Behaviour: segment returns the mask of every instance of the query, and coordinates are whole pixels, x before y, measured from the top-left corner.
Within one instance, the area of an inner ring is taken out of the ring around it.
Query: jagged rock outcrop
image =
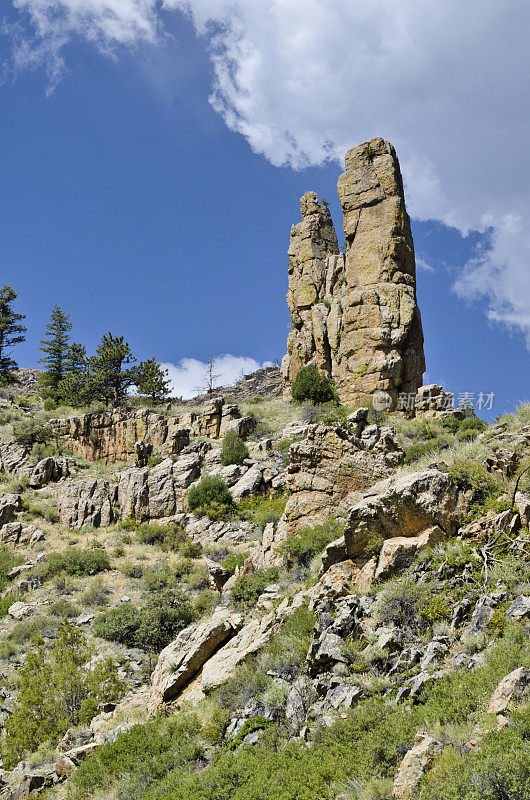
[[[16,494],[6,493],[0,495],[0,527],[12,522],[14,519],[17,512],[22,508],[20,495]]]
[[[185,428],[189,428],[193,436],[203,436],[216,439],[223,436],[230,430],[236,431],[242,438],[246,438],[253,430],[256,424],[254,417],[242,417],[238,405],[231,403],[226,403],[223,397],[212,398],[199,412],[193,412],[180,417],[179,424]]]
[[[135,455],[135,443],[140,440],[146,442],[152,449],[168,455],[177,454],[189,444],[189,430],[176,419],[153,413],[147,410],[131,411],[124,409],[116,409],[112,411],[85,414],[75,417],[49,421],[56,436],[62,440],[62,447],[80,455],[89,460],[102,460],[108,463],[129,459]]]
[[[388,393],[390,402],[395,406],[400,393],[414,393],[421,385],[425,366],[421,320],[416,298],[415,257],[409,219],[405,207],[403,186],[398,160],[393,146],[380,137],[347,151],[345,163],[346,171],[338,179],[338,190],[344,218],[345,253],[340,252],[330,213],[314,192],[307,192],[301,199],[302,222],[292,227],[289,254],[289,289],[287,297],[293,328],[288,338],[287,353],[282,363],[282,375],[286,392],[301,367],[311,362],[321,371],[334,379],[340,399],[350,403],[367,403],[376,389]]]
[[[345,518],[349,506],[368,488],[382,479],[392,474],[394,465],[401,463],[404,455],[396,438],[394,429],[387,426],[368,425],[366,419],[367,409],[359,409],[350,416],[348,426],[342,427],[313,424],[305,427],[305,439],[292,444],[289,451],[289,464],[286,480],[289,496],[284,513],[276,529],[264,532],[262,544],[262,563],[268,566],[282,562],[282,543],[302,527],[324,522],[332,516]]]
[[[156,519],[170,516],[183,511],[186,497],[186,489],[199,473],[199,457],[183,456],[174,463],[169,457],[152,468],[130,468],[120,472],[117,487],[117,515],[123,519],[132,517],[138,520]]]
[[[167,703],[179,695],[185,687],[197,674],[202,667],[214,654],[221,647],[241,629],[243,622],[242,615],[234,614],[224,609],[220,609],[206,622],[198,626],[193,625],[182,631],[172,643],[162,650],[151,678],[151,692],[149,706],[152,713],[163,703]]]
[[[33,488],[40,488],[51,482],[56,482],[71,475],[73,460],[66,457],[56,457],[48,456],[38,460],[32,458],[25,447],[12,440],[6,440],[0,443],[0,470],[8,474],[27,481],[27,485]]]
[[[61,523],[73,529],[80,529],[85,526],[98,527],[108,526],[114,520],[113,505],[115,497],[115,487],[110,488],[102,478],[95,478],[89,477],[68,482],[63,486],[58,498],[58,509]]]
[[[443,746],[439,741],[424,733],[418,733],[413,746],[406,754],[399,767],[393,786],[393,797],[397,800],[413,797],[415,790],[423,775],[432,763],[437,755],[442,752]]]
[[[530,696],[530,669],[524,666],[516,669],[502,679],[497,686],[488,703],[487,712],[497,714],[504,712],[512,701],[520,700],[524,697]]]
[[[438,526],[444,535],[456,534],[460,517],[467,510],[468,502],[448,475],[435,469],[428,469],[423,471],[400,475],[378,482],[356,503],[349,509],[344,536],[327,547],[323,557],[323,569],[347,558],[354,560],[365,559],[371,551],[386,540],[398,537],[418,537],[427,530]],[[414,542],[414,548],[419,549],[422,539]]]
[[[217,438],[224,435],[230,430],[234,430],[244,438],[255,428],[254,417],[242,417],[237,405],[225,403],[223,398],[212,399],[200,412],[187,413],[179,417],[170,417],[144,409],[137,411],[122,409],[97,413],[88,413],[80,416],[49,421],[55,435],[61,440],[63,448],[74,452],[89,460],[102,460],[108,463],[133,459],[140,451],[145,455],[156,452],[164,456],[179,455],[189,444],[191,436]]]
[[[392,470],[383,452],[370,450],[360,439],[341,428],[321,425],[310,425],[306,439],[291,445],[287,484],[290,491],[290,495],[285,512],[285,517],[292,531],[306,524],[325,521],[335,512],[341,500],[354,491],[363,491],[381,479],[391,474]]]

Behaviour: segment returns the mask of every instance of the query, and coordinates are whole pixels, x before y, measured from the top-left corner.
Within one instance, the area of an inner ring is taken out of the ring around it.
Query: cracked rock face
[[[320,203],[315,192],[307,192],[301,199],[302,221],[292,228],[289,252],[289,289],[287,297],[293,328],[288,337],[287,353],[282,363],[282,376],[286,393],[300,368],[313,362],[320,371],[334,379],[341,402],[365,404],[376,390],[387,392],[394,407],[401,392],[414,393],[421,385],[425,365],[421,320],[416,298],[415,258],[409,218],[406,211],[399,163],[393,145],[379,138],[350,150],[346,155],[346,171],[339,177],[338,190],[344,218],[345,252],[340,252],[331,216],[326,204]]]

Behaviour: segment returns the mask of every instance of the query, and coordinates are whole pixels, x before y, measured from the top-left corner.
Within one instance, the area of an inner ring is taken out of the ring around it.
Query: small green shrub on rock
[[[244,460],[249,457],[249,452],[247,446],[239,435],[234,431],[228,431],[223,440],[221,452],[221,462],[223,466],[226,466],[234,464],[238,465],[243,463]]]
[[[293,400],[298,403],[309,401],[316,404],[320,404],[335,400],[337,397],[333,382],[327,376],[320,374],[316,366],[311,364],[300,369],[295,378],[291,388],[291,392]]]
[[[287,541],[283,547],[286,553],[297,560],[300,565],[308,566],[314,556],[323,551],[326,546],[331,542],[341,537],[343,533],[343,528],[334,518],[330,518],[327,522],[314,526],[305,527]]]
[[[267,586],[279,579],[279,568],[271,568],[267,570],[259,570],[249,575],[243,575],[237,578],[232,591],[232,599],[237,608],[248,608],[254,605]]]
[[[212,475],[205,475],[197,485],[191,487],[188,492],[188,505],[190,510],[200,516],[206,515],[211,516],[226,514],[234,505],[234,501],[226,483],[220,476]]]

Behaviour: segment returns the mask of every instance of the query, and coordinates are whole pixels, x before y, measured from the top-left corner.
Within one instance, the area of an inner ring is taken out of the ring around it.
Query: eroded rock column
[[[409,219],[405,206],[402,178],[395,150],[390,143],[379,138],[348,151],[345,162],[346,170],[338,179],[338,191],[344,218],[345,253],[340,253],[330,213],[313,192],[306,193],[301,200],[302,222],[292,227],[289,254],[289,290],[287,298],[293,326],[288,338],[287,354],[282,362],[282,374],[286,393],[300,368],[312,362],[323,372],[334,379],[341,401],[356,404],[369,403],[375,390],[385,391],[394,407],[401,392],[413,393],[421,386],[425,365],[421,319],[417,304],[414,249]]]

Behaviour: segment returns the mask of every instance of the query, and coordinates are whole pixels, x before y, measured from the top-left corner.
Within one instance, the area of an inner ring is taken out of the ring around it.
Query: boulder
[[[413,747],[406,754],[399,766],[393,785],[393,797],[397,800],[414,797],[415,790],[424,774],[431,765],[434,760],[443,750],[442,744],[432,737],[424,733],[417,733]]]
[[[494,714],[500,714],[506,710],[511,701],[518,701],[530,695],[530,669],[526,667],[521,667],[516,669],[503,678],[497,686],[488,703],[487,712]]]
[[[269,641],[274,629],[276,618],[273,612],[260,619],[252,620],[247,624],[206,662],[203,668],[201,676],[201,687],[203,692],[207,694],[225,682],[231,675],[237,665],[250,655],[262,649]]]
[[[506,613],[506,618],[518,621],[522,619],[530,618],[530,596],[520,595],[512,602]]]
[[[6,524],[0,530],[0,541],[15,544],[13,545],[22,544],[32,546],[45,538],[45,533],[39,528],[32,524],[25,524],[21,522],[15,521]]]
[[[408,567],[413,561],[420,550],[425,547],[432,547],[445,538],[445,533],[438,525],[427,529],[417,537],[397,537],[384,541],[380,551],[377,566],[374,577],[375,580],[384,579]]]
[[[70,481],[64,484],[61,488],[58,499],[59,520],[70,528],[77,529],[90,526],[95,528],[108,526],[114,519],[112,504],[115,496],[115,489],[110,487],[102,478],[94,478],[90,477]]]
[[[364,555],[375,539],[385,540],[400,537],[417,537],[427,529],[438,525],[445,534],[456,533],[459,516],[467,509],[467,502],[456,485],[447,474],[434,469],[399,475],[377,483],[349,511],[344,535],[348,557],[354,559]]]
[[[204,562],[208,570],[213,586],[220,592],[230,577],[231,573],[219,563],[204,556],[203,557]]]
[[[228,613],[223,609],[214,613],[211,619],[198,626],[192,625],[181,632],[174,641],[165,648],[160,654],[157,665],[151,677],[151,690],[149,704],[152,713],[162,704],[175,699],[197,674],[203,665],[230,639],[235,636],[242,625],[242,616]]]
[[[0,495],[0,528],[11,522],[15,517],[16,513],[22,508],[20,495],[16,494],[5,493]]]
[[[259,492],[263,484],[263,477],[262,470],[259,464],[254,464],[238,481],[231,489],[231,493],[234,500],[237,501],[243,498]]]
[[[15,619],[19,620],[32,614],[34,609],[33,606],[28,604],[21,601],[17,601],[8,608],[8,614]]]

